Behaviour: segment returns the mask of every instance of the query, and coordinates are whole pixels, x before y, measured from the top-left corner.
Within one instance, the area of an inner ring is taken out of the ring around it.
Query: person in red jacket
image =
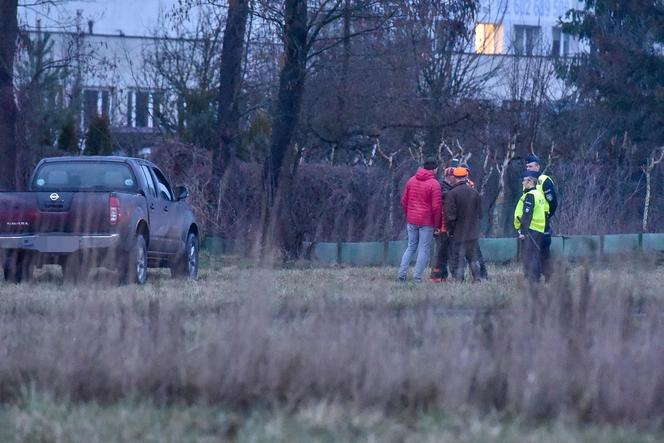
[[[417,256],[413,279],[418,282],[422,280],[422,276],[428,264],[430,255],[434,229],[441,226],[442,212],[441,185],[436,178],[438,163],[437,159],[429,158],[423,164],[416,174],[408,180],[401,201],[406,218],[407,224],[408,245],[403,255],[398,273],[398,278],[401,282],[406,280],[409,265],[413,254],[417,251]]]

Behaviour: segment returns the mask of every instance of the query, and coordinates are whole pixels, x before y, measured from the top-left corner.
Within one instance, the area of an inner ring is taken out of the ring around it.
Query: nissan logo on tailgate
[[[52,201],[55,201],[59,199],[59,195],[56,193],[51,193],[53,194],[49,194],[51,195],[49,196]]]

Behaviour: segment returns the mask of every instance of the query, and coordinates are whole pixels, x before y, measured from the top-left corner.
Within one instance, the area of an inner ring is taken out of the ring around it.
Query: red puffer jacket
[[[441,226],[442,211],[441,187],[432,170],[420,168],[415,175],[408,180],[406,187],[401,200],[402,206],[408,223],[420,226],[429,226],[437,228]]]

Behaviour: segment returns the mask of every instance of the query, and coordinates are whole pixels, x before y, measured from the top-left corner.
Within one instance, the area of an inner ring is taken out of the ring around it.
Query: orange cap
[[[463,167],[455,167],[453,173],[454,177],[462,178],[463,177],[467,177],[468,175],[468,169],[467,169]]]

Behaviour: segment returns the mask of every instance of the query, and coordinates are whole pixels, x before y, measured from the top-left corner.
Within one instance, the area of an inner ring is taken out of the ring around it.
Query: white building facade
[[[475,30],[475,51],[479,53],[524,56],[542,56],[569,57],[583,49],[573,37],[561,32],[560,21],[570,9],[579,9],[583,8],[583,2],[575,0],[484,0],[481,5]]]
[[[156,49],[162,40],[151,36],[150,26],[156,26],[160,15],[174,7],[175,0],[153,0],[141,2],[122,0],[105,1],[65,3],[57,12],[60,23],[63,15],[73,17],[79,32],[54,32],[57,55],[63,58],[72,57],[72,51],[87,54],[89,62],[78,69],[82,90],[82,104],[80,114],[80,129],[84,130],[93,114],[108,116],[114,131],[148,133],[157,129],[156,115],[163,105],[163,97],[150,73],[145,67],[146,57]],[[497,59],[502,61],[502,72],[516,66],[505,59],[518,59],[569,57],[584,49],[576,40],[561,31],[559,21],[569,9],[582,9],[582,2],[575,0],[485,0],[481,3],[474,26],[475,35],[474,46],[467,52],[483,55],[479,69],[495,69]],[[45,9],[24,14],[21,18],[21,26],[35,35],[48,31],[56,10]],[[498,100],[509,100],[510,90],[503,80],[509,76],[498,74],[487,85],[489,90],[487,95]]]

